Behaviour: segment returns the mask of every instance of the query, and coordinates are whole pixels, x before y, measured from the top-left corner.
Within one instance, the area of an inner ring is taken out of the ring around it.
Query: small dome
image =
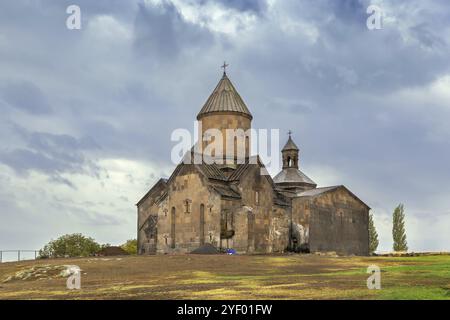
[[[317,184],[302,172],[299,170],[295,168],[286,168],[288,169],[284,169],[278,174],[273,179],[274,183],[279,184],[287,183],[292,184],[305,184],[313,186],[317,186]]]

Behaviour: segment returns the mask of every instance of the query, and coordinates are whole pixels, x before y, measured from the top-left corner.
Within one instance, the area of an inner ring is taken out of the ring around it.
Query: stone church
[[[290,134],[282,151],[283,169],[273,178],[269,175],[262,174],[264,165],[258,157],[256,161],[250,161],[250,157],[238,162],[222,164],[200,162],[200,164],[180,163],[168,179],[160,179],[143,197],[137,204],[138,214],[138,254],[186,253],[210,243],[221,251],[231,248],[240,253],[318,252],[334,251],[340,254],[368,255],[368,217],[370,208],[344,185],[320,187],[299,169],[300,153]],[[250,129],[253,116],[225,73],[197,116],[197,120],[202,123],[200,135],[211,127],[223,131],[227,129]],[[250,144],[247,140],[245,146],[247,152]]]

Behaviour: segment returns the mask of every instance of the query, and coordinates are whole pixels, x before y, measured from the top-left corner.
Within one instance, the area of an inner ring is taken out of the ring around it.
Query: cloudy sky
[[[225,59],[230,65],[228,73],[253,114],[255,128],[280,128],[283,140],[288,129],[293,129],[295,140],[301,149],[301,169],[322,186],[344,184],[371,206],[380,236],[380,250],[391,249],[391,213],[399,202],[406,205],[408,243],[411,250],[450,250],[450,28],[450,7],[447,0],[422,1],[374,0],[261,0],[257,1],[155,0],[5,0],[0,2],[0,249],[38,249],[50,239],[66,233],[81,232],[105,243],[119,244],[135,236],[136,222],[135,204],[160,176],[168,176],[175,166],[170,162],[171,132],[178,127],[192,130],[195,117],[221,76],[220,66]],[[383,29],[369,31],[366,26],[367,8],[372,2],[384,10]],[[68,30],[66,7],[77,3],[82,13],[82,30]]]

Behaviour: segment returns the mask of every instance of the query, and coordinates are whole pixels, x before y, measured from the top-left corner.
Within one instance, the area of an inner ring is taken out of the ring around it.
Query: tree
[[[373,215],[371,213],[369,216],[369,253],[372,254],[377,250],[379,243],[378,236],[373,219]]]
[[[52,240],[42,248],[39,252],[39,258],[49,258],[72,257],[84,257],[93,255],[103,247],[100,245],[91,238],[83,236],[82,234],[68,234],[62,236],[55,240]]]
[[[393,232],[392,230],[393,238],[393,251],[408,251],[406,236],[405,225],[405,219],[404,208],[403,204],[399,204],[395,209],[393,215]]]
[[[121,245],[121,248],[127,252],[127,253],[132,254],[137,254],[137,240],[135,239],[130,239],[132,240],[128,240],[125,244]]]

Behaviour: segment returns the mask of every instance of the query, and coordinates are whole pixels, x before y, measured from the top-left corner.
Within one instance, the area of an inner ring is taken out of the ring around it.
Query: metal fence
[[[17,260],[12,260],[12,261],[31,260],[29,259],[23,259],[24,255],[22,255],[28,253],[34,254],[34,258],[35,260],[38,256],[38,254],[39,250],[0,250],[0,263],[2,263],[4,259],[4,253],[17,253]],[[11,261],[10,259],[9,261]]]

